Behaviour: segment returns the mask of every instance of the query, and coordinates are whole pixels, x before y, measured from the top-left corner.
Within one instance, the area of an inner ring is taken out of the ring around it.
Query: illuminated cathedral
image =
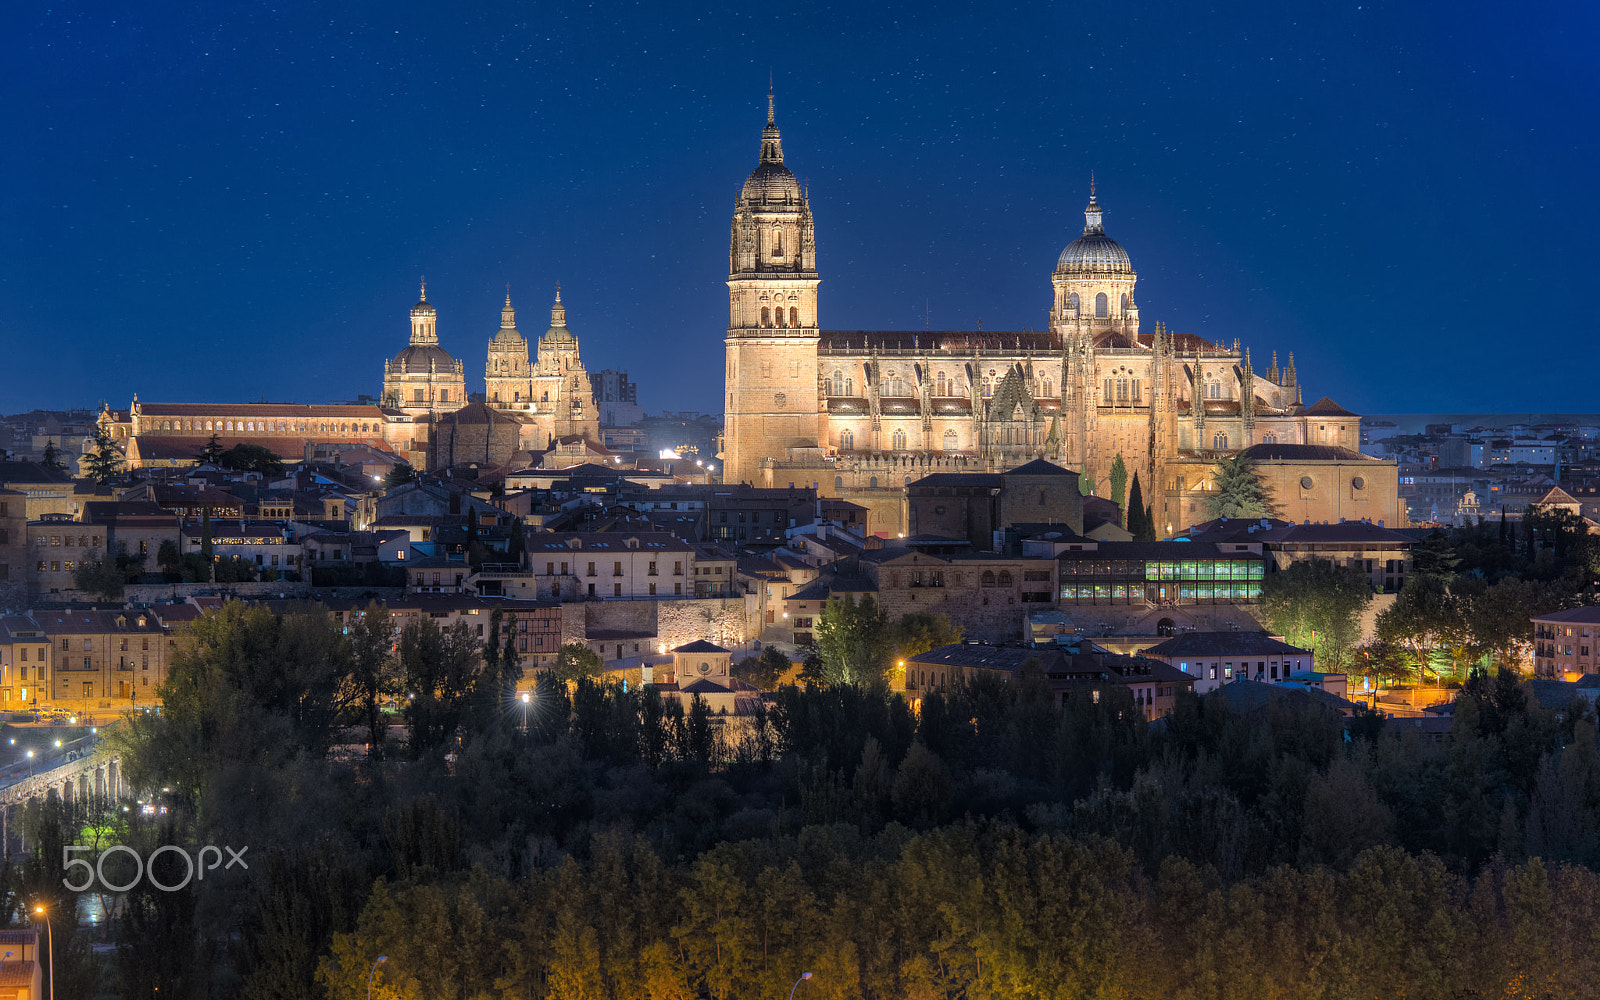
[[[1281,369],[1275,353],[1265,371],[1255,370],[1249,350],[1155,325],[1143,330],[1136,298],[1137,273],[1126,250],[1105,229],[1104,212],[1091,183],[1082,233],[1063,248],[1050,275],[1054,305],[1038,331],[895,331],[824,329],[820,323],[817,238],[809,195],[787,166],[770,93],[758,160],[735,201],[730,235],[729,322],[726,338],[726,472],[728,481],[770,485],[804,484],[869,506],[878,531],[903,526],[903,486],[931,472],[996,472],[1042,457],[1104,484],[1117,456],[1139,476],[1159,529],[1172,532],[1195,520],[1216,459],[1250,448],[1259,465],[1293,463],[1288,500],[1311,501],[1310,510],[1393,518],[1395,489],[1372,483],[1373,477],[1394,479],[1394,467],[1359,455],[1359,417],[1325,398],[1306,406],[1292,354]]]

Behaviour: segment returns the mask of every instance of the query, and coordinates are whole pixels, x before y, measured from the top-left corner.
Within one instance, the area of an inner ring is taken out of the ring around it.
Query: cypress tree
[[[1125,519],[1125,527],[1133,536],[1135,540],[1141,540],[1141,536],[1145,533],[1143,496],[1138,473],[1132,475],[1131,485],[1128,492]]]
[[[1125,502],[1126,498],[1125,489],[1127,485],[1128,475],[1127,469],[1122,457],[1119,452],[1115,457],[1109,476],[1109,480],[1111,492],[1110,499],[1124,512],[1121,520],[1126,528]]]

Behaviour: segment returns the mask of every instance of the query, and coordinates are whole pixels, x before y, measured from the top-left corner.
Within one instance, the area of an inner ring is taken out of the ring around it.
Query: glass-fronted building
[[[1266,569],[1263,555],[1248,550],[1223,551],[1221,546],[1205,543],[1168,541],[1164,542],[1101,542],[1081,550],[1062,551],[1057,557],[1060,605],[1135,605],[1215,604],[1259,601]]]

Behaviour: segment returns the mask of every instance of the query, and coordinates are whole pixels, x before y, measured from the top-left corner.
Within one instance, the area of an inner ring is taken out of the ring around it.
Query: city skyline
[[[142,399],[323,401],[378,393],[381,360],[405,345],[406,312],[425,273],[443,346],[475,372],[509,283],[519,310],[541,316],[559,283],[591,368],[631,369],[647,410],[719,410],[727,208],[754,159],[770,71],[790,166],[811,185],[824,329],[1038,329],[1046,323],[1051,262],[1078,232],[1090,173],[1097,177],[1107,225],[1140,269],[1143,322],[1286,356],[1320,372],[1317,388],[1358,412],[1539,409],[1545,363],[1500,345],[1528,301],[1548,350],[1581,351],[1588,335],[1578,276],[1596,262],[1581,223],[1594,204],[1580,177],[1594,140],[1556,127],[1595,103],[1594,73],[1560,54],[1592,34],[1570,19],[1500,25],[1484,10],[1455,11],[1452,23],[1364,8],[1307,15],[1265,10],[1232,23],[1179,13],[1158,24],[1132,11],[1084,28],[1063,11],[994,17],[934,8],[911,24],[887,14],[668,17],[548,12],[437,23],[406,4],[309,29],[309,13],[218,14],[216,24],[152,13],[67,22],[43,13],[15,39],[22,155],[3,168],[11,195],[0,275],[0,322],[21,380],[3,409]],[[63,365],[78,376],[69,400],[52,383]],[[1539,256],[1504,253],[1508,227]]]

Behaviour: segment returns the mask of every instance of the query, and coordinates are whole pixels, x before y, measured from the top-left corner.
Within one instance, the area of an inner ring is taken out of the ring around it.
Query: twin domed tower
[[[1042,330],[898,331],[825,330],[820,327],[815,230],[809,192],[787,167],[770,91],[757,163],[735,198],[730,230],[724,455],[727,480],[774,486],[816,484],[824,495],[846,497],[869,507],[872,530],[894,530],[904,484],[934,471],[1002,470],[1041,456],[1104,482],[1117,456],[1140,475],[1159,521],[1205,480],[1217,457],[1257,444],[1324,443],[1354,448],[1355,438],[1333,441],[1325,424],[1313,431],[1292,367],[1258,376],[1240,347],[1164,330],[1142,331],[1134,294],[1137,276],[1126,250],[1106,233],[1093,181],[1082,233],[1062,250],[1051,278],[1054,299]]]
[[[598,412],[589,378],[581,359],[577,338],[568,327],[559,285],[551,311],[551,326],[538,340],[536,352],[530,359],[529,343],[518,329],[509,291],[502,306],[500,327],[488,343],[482,406],[525,425],[520,436],[534,449],[546,447],[547,440],[577,435],[598,443]],[[410,310],[411,334],[409,345],[385,365],[382,406],[419,422],[430,422],[469,406],[463,366],[439,345],[436,307],[427,301],[425,283],[418,303]]]

